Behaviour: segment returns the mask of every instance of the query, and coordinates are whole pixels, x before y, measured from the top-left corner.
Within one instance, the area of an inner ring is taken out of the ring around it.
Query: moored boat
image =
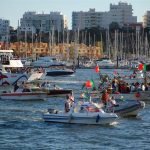
[[[50,76],[54,77],[59,76],[64,76],[71,75],[75,72],[73,70],[69,69],[48,69],[50,70],[46,70],[46,76]]]

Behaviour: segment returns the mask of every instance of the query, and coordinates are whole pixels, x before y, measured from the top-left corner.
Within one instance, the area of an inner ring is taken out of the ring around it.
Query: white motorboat
[[[115,63],[112,62],[111,59],[109,59],[105,58],[107,59],[97,60],[96,63],[100,68],[114,68],[115,67]]]
[[[16,71],[21,68],[23,68],[23,65],[20,59],[16,58],[14,58],[13,54],[13,50],[0,50],[0,61],[1,65],[0,80],[0,85],[11,85],[18,81],[23,82],[21,81],[26,81],[28,77],[28,75],[26,73],[22,72],[18,73],[18,72],[13,73],[12,70],[16,70]]]
[[[133,99],[113,99],[115,100],[109,99],[111,100],[107,102],[107,105],[105,109],[104,107],[105,112],[110,112],[108,113],[112,112],[117,114],[118,116],[123,117],[136,117],[141,110],[145,108],[145,102]],[[99,108],[103,108],[103,103],[95,103],[93,102],[93,104],[94,104]],[[97,99],[93,99],[93,101],[96,101],[98,102],[99,100],[99,98],[95,98]]]
[[[114,113],[107,113],[97,107],[93,104],[89,102],[86,102],[80,105],[74,106],[76,107],[71,107],[70,111],[68,113],[60,112],[62,111],[57,111],[53,109],[49,109],[47,113],[43,114],[43,117],[44,121],[49,122],[65,123],[74,124],[86,124],[99,125],[112,124],[117,121],[118,116]]]
[[[107,112],[113,112],[117,114],[118,116],[125,117],[134,117],[138,116],[139,112],[143,109],[145,108],[145,102],[136,100],[126,100],[122,101],[120,100],[115,101],[117,102],[116,105],[112,105],[112,103],[109,107],[108,105]]]
[[[35,61],[31,63],[32,66],[37,67],[42,67],[57,66],[64,66],[64,63],[60,61],[56,60],[56,58],[48,56],[44,57],[39,57],[38,60]]]

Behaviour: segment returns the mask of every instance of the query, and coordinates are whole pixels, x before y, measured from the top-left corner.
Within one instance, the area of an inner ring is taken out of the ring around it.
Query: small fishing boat
[[[89,102],[86,102],[80,105],[76,105],[75,107],[71,107],[70,111],[66,113],[62,111],[58,111],[53,109],[48,109],[47,113],[44,113],[43,116],[44,121],[49,122],[65,123],[74,124],[84,124],[99,125],[112,124],[117,121],[118,116],[114,113],[107,113],[103,111],[104,110],[98,108],[93,104]]]

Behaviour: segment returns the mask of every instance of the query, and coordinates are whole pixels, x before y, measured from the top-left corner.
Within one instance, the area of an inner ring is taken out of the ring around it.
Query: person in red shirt
[[[106,108],[107,104],[107,103],[110,99],[110,96],[108,92],[106,91],[108,90],[104,90],[102,95],[101,99],[103,103],[105,108]]]

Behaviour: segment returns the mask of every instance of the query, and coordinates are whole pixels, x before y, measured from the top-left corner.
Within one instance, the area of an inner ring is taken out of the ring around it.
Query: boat
[[[82,124],[99,125],[106,125],[106,124],[110,125],[114,123],[118,118],[118,116],[114,113],[107,113],[103,111],[104,110],[98,108],[93,104],[89,102],[85,102],[82,104],[71,107],[70,111],[66,113],[62,111],[58,111],[54,109],[48,109],[48,111],[47,112],[43,114],[43,118],[45,122],[53,122],[60,123],[77,124]]]
[[[61,88],[54,84],[53,85],[51,84],[47,81],[47,82],[38,83],[38,86],[37,86],[33,84],[29,85],[31,87],[29,88],[33,90],[31,91],[36,91],[36,92],[40,91],[45,92],[47,93],[47,97],[56,96],[63,96],[69,94],[73,92],[72,89],[65,89]]]
[[[20,82],[25,81],[28,79],[28,74],[26,72],[22,72],[23,69],[22,68],[24,67],[20,59],[19,58],[15,58],[13,55],[13,50],[0,50],[0,61],[1,65],[0,78],[0,85],[12,85],[17,82],[20,81]],[[20,72],[17,71],[20,70]]]
[[[0,96],[0,99],[7,100],[45,100],[43,99],[47,98],[47,93],[45,92],[40,91],[36,92],[29,89],[23,89],[19,88],[17,91],[13,92],[6,93],[2,93]]]
[[[99,108],[104,108],[104,111],[109,113],[112,112],[116,114],[121,117],[134,117],[138,116],[139,112],[143,109],[145,108],[145,102],[133,99],[115,99],[114,97],[114,100],[110,99],[111,100],[107,102],[107,105],[105,109],[102,102],[98,103],[97,103],[99,100],[99,98],[94,98],[92,99],[94,104]],[[89,97],[88,100],[92,98],[90,97]]]
[[[115,67],[115,63],[114,63],[110,60],[112,59],[104,58],[100,60],[95,61],[97,62],[95,63],[101,68],[107,68],[105,69],[110,68],[114,68]]]
[[[120,100],[116,100],[117,104],[116,102],[117,105],[113,105],[109,106],[108,107],[106,110],[106,112],[113,112],[117,114],[118,116],[123,117],[134,117],[138,116],[139,112],[143,109],[145,108],[145,102],[136,100],[126,100],[122,101]]]
[[[64,63],[60,61],[59,61],[54,57],[46,56],[44,57],[39,57],[38,60],[32,62],[31,65],[35,67],[43,67],[58,66],[64,66]]]
[[[51,77],[62,76],[72,75],[76,72],[71,69],[47,69],[46,72],[46,76],[53,76]]]

